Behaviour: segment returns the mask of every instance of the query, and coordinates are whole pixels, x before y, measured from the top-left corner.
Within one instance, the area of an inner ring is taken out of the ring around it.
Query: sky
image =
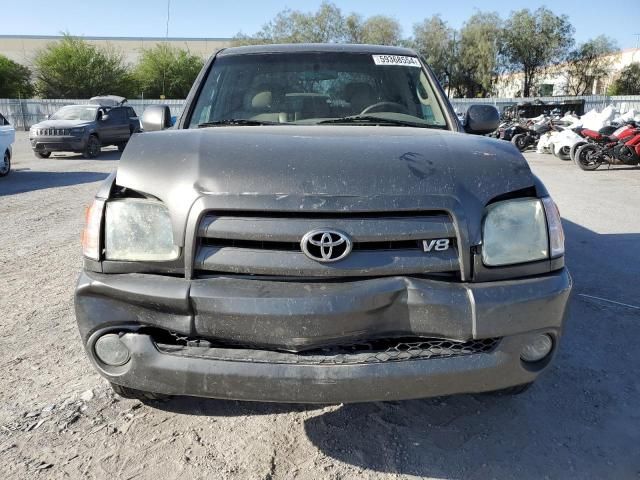
[[[167,0],[105,0],[100,1],[60,0],[29,0],[23,4],[14,0],[0,0],[2,15],[0,34],[11,35],[56,35],[64,31],[77,35],[94,36],[161,37],[165,35],[167,15]],[[317,10],[322,0],[287,1],[263,0],[210,1],[202,0],[170,0],[169,37],[197,37],[220,38],[231,37],[240,32],[251,34],[259,30],[263,24],[287,7],[308,12]],[[485,0],[481,2],[464,0],[388,0],[384,1],[364,0],[332,0],[346,14],[353,12],[366,16],[382,14],[394,17],[402,24],[404,36],[410,36],[414,24],[425,18],[438,13],[454,28],[460,28],[466,19],[477,10],[499,12],[504,19],[513,10],[524,8],[534,9],[546,3],[529,0],[511,0],[507,1]],[[638,46],[635,34],[640,34],[640,0],[627,1],[622,10],[610,16],[601,0],[556,0],[546,5],[557,14],[567,14],[576,30],[576,42],[582,42],[601,34],[610,35],[622,49]]]

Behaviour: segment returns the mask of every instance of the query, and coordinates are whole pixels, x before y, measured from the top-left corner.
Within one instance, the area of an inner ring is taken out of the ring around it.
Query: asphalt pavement
[[[77,334],[73,309],[73,287],[82,264],[79,242],[85,209],[102,179],[118,165],[119,152],[106,148],[99,159],[87,160],[78,155],[55,155],[46,160],[33,157],[24,133],[18,133],[11,175],[0,179],[0,282],[0,469],[3,478],[254,478],[271,479],[504,478],[531,479],[590,478],[640,479],[640,348],[640,169],[619,167],[585,172],[550,155],[525,154],[534,172],[542,179],[559,206],[567,239],[567,262],[575,281],[566,328],[556,362],[527,393],[517,397],[471,395],[415,401],[328,406],[277,405],[181,398],[151,405],[117,398],[89,364]]]

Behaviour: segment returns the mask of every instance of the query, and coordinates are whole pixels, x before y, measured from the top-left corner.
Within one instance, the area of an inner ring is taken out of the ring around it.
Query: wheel
[[[11,166],[11,159],[10,154],[8,148],[4,153],[3,157],[3,161],[0,165],[0,177],[3,177],[9,174]]]
[[[114,383],[110,383],[111,387],[116,394],[124,398],[131,399],[135,399],[143,401],[160,401],[168,399],[171,396],[162,394],[144,391],[122,386]]]
[[[99,139],[95,135],[91,135],[88,140],[84,150],[83,151],[83,158],[95,158],[100,154],[101,150],[101,145]]]
[[[45,159],[50,157],[51,156],[51,152],[47,151],[35,151],[34,153],[37,158]]]
[[[583,170],[588,171],[596,170],[602,163],[599,158],[599,147],[593,144],[586,144],[577,149],[575,153],[574,160],[577,165]]]
[[[560,147],[559,148],[554,145],[553,150],[554,155],[561,160],[566,161],[571,160],[570,153],[570,147],[566,146]]]
[[[534,383],[528,383],[507,388],[503,389],[494,391],[488,393],[492,395],[505,396],[512,396],[519,395],[527,391]]]
[[[584,141],[580,141],[571,146],[569,155],[571,160],[575,161],[575,154],[578,148],[580,148],[582,146],[587,144],[588,143]]]
[[[512,137],[511,141],[521,152],[525,151],[528,146],[529,146],[529,142],[528,138],[526,134],[517,134]]]
[[[117,145],[118,151],[122,153],[124,151],[127,144],[127,142],[122,142]]]

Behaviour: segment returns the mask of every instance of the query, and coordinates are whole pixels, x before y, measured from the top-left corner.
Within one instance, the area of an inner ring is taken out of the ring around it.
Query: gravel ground
[[[526,154],[533,169],[544,181],[561,208],[567,236],[567,260],[576,282],[564,341],[554,366],[526,393],[518,397],[462,396],[418,401],[326,406],[277,405],[183,398],[148,404],[116,398],[87,361],[75,325],[72,294],[81,263],[79,242],[84,210],[102,179],[117,166],[118,151],[105,150],[99,159],[89,161],[73,154],[44,160],[33,158],[24,133],[17,134],[12,174],[0,181],[0,367],[0,478],[230,478],[274,479],[501,478],[535,479],[550,478],[640,478],[640,383],[638,379],[640,321],[640,169],[619,169],[585,172],[552,156]]]

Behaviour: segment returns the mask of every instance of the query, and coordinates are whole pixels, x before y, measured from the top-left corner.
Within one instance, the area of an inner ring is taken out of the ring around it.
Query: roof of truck
[[[312,52],[337,52],[392,55],[403,55],[416,56],[416,52],[407,48],[377,45],[357,44],[337,44],[325,43],[315,44],[312,43],[308,44],[277,44],[255,45],[227,48],[218,52],[218,56],[267,53],[289,53]]]

